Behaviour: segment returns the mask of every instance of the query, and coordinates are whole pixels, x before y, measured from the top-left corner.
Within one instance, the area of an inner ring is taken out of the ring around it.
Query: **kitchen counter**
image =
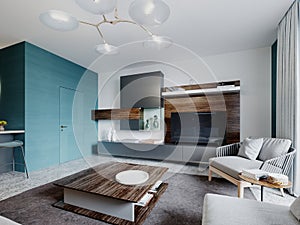
[[[3,131],[0,131],[0,134],[18,134],[25,133],[25,130],[7,130]]]

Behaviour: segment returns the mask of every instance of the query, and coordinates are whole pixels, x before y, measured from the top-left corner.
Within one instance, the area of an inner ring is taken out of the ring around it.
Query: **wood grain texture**
[[[56,202],[58,203],[53,204],[53,206],[58,208],[73,212],[77,214],[89,217],[97,220],[101,220],[112,224],[125,225],[140,225],[145,221],[147,217],[150,213],[153,208],[167,188],[168,184],[164,183],[162,183],[158,191],[147,205],[144,207],[139,206],[135,206],[135,222],[133,222],[122,219],[104,214],[89,210],[78,207],[63,203],[62,201]]]
[[[165,102],[164,106],[165,112],[165,122],[166,126],[165,128],[166,134],[165,139],[165,143],[171,143],[171,113],[176,112],[216,112],[221,111],[226,112],[227,116],[226,131],[226,144],[234,143],[240,141],[240,95],[239,91],[237,92],[235,91],[231,93],[224,93],[220,92],[219,94],[207,95],[191,96],[179,97],[165,98]]]
[[[131,164],[114,162],[108,162],[92,168],[83,171],[59,180],[54,183],[56,185],[61,187],[68,188],[79,191],[86,192],[131,202],[138,202],[144,195],[162,176],[168,169],[163,167],[158,167],[142,165]],[[120,172],[126,170],[141,170],[149,173],[149,177],[148,181],[140,185],[123,185],[115,181],[115,176]]]
[[[254,184],[270,188],[290,188],[292,186],[292,182],[288,181],[288,184],[277,184],[269,183],[267,180],[267,179],[258,180],[252,179],[248,177],[241,175],[238,176],[243,180],[252,184]]]
[[[139,108],[132,108],[130,109],[108,109],[96,110],[92,110],[92,119],[95,120],[138,120],[142,118],[143,118],[143,109]]]

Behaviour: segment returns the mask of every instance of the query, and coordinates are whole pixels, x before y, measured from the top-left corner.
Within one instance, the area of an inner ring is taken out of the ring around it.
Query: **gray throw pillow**
[[[287,153],[291,145],[291,141],[287,139],[273,138],[264,138],[264,140],[262,148],[260,153],[258,157],[259,160],[265,161],[273,158],[278,157]]]
[[[291,204],[290,209],[291,213],[295,216],[298,221],[300,221],[300,197],[298,197],[298,198],[294,200],[295,201]]]
[[[260,152],[261,148],[263,144],[263,138],[255,139],[246,138],[245,140],[244,138],[242,145],[241,145],[239,150],[238,155],[239,156],[250,159],[251,160],[256,160],[256,159]]]

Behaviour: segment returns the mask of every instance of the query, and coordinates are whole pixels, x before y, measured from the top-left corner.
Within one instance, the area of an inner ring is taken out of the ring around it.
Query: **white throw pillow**
[[[260,160],[265,161],[273,158],[278,157],[287,153],[291,145],[291,140],[287,139],[273,138],[264,138],[264,142],[260,153],[258,157],[259,159]]]
[[[291,213],[295,216],[298,221],[300,221],[300,197],[298,197],[298,198],[294,200],[295,201],[291,204],[290,209]]]
[[[250,159],[251,160],[256,160],[260,152],[261,148],[263,144],[263,138],[255,139],[246,138],[245,140],[244,138],[242,145],[241,145],[239,150],[238,155],[239,156]]]

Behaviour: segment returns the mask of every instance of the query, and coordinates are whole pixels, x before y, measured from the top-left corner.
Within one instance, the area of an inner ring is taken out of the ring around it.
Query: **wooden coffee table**
[[[53,205],[58,208],[59,208],[100,220],[110,223],[115,224],[129,225],[130,224],[142,224],[161,196],[167,188],[168,184],[164,183],[161,184],[151,200],[144,206],[136,205],[151,188],[163,175],[168,170],[167,168],[132,164],[113,162],[109,162],[83,171],[57,181],[53,184],[64,188],[64,200],[58,202]],[[126,170],[141,170],[147,172],[149,175],[149,179],[145,183],[138,185],[124,185],[115,181],[116,174]]]
[[[267,180],[266,179],[258,180],[257,180],[250,178],[247,177],[242,175],[239,175],[239,177],[243,180],[252,184],[255,184],[261,186],[261,201],[263,201],[263,191],[264,187],[275,188],[279,188],[277,189],[284,188],[288,188],[292,186],[292,184],[289,180],[288,184],[284,185],[274,184],[267,182]]]

